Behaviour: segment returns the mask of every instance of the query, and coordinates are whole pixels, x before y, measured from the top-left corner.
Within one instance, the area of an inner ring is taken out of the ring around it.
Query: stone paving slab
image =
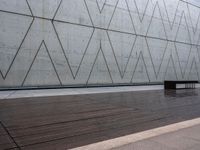
[[[111,149],[114,150],[199,150],[200,148],[200,124],[195,126],[194,126],[176,131],[154,137],[129,144],[116,148]]]

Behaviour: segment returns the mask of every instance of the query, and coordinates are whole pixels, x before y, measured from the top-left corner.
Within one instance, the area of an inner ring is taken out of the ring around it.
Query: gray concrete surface
[[[107,93],[126,92],[136,91],[155,90],[162,90],[164,86],[160,85],[156,85],[154,86],[135,86],[109,87],[88,88],[75,88],[57,89],[50,89],[26,90],[16,90],[4,91],[0,91],[0,99],[11,99],[15,98],[32,97],[39,97],[50,96],[69,95],[75,95],[88,94],[103,93]],[[198,85],[199,86],[200,88],[200,85]]]
[[[0,91],[0,99],[11,99],[15,98],[32,97],[39,97],[50,96],[69,95],[75,95],[88,94],[103,93],[107,93],[126,92],[136,91],[155,90],[163,90],[165,86],[161,85],[149,85],[147,86],[126,86],[108,87],[102,87],[84,88],[72,88],[54,89],[44,89],[26,90],[14,90],[4,91]],[[200,84],[198,84],[197,83],[196,88],[200,88]],[[182,89],[182,86],[181,87]]]
[[[189,149],[187,150],[198,148],[198,147],[200,143],[199,137],[200,137],[199,131],[200,127],[200,118],[196,118],[194,119],[185,121],[161,127],[148,130],[141,132],[128,135],[96,143],[91,144],[84,146],[71,149],[69,150],[180,150],[184,150]]]
[[[174,132],[169,133],[161,135],[151,138],[140,141],[126,145],[111,150],[199,150],[200,148],[200,125],[196,125],[191,127]]]
[[[196,0],[189,0],[185,1],[181,0],[36,0],[0,0],[0,87],[43,86],[55,85],[59,86],[66,85],[93,85],[127,83],[127,84],[138,83],[161,82],[166,79],[174,79],[183,80],[192,79],[199,80],[199,50],[200,30],[199,26],[200,2]]]

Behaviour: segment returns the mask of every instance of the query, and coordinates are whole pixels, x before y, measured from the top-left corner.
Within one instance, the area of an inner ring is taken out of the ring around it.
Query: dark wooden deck
[[[0,149],[51,150],[57,149],[62,150],[84,145],[125,135],[173,123],[195,118],[200,116],[200,97],[199,95],[200,89],[188,89],[190,90],[165,91],[161,90],[153,91],[127,92],[119,93],[97,94],[88,95],[70,96],[40,97],[42,98],[26,98],[6,100],[0,100]]]

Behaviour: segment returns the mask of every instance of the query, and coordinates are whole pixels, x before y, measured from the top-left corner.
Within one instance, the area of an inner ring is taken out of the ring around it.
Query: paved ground
[[[16,90],[4,91],[0,91],[0,99],[11,99],[15,98],[32,97],[38,97],[53,96],[72,95],[92,94],[103,93],[108,93],[125,92],[149,90],[159,90],[163,89],[163,85],[150,85],[148,86],[124,86],[108,87],[104,87],[78,88],[51,89],[33,90]],[[200,83],[195,86],[200,87]]]
[[[198,125],[184,129],[178,131],[165,134],[151,138],[144,140],[125,145],[111,150],[200,150],[200,124]]]
[[[200,117],[200,89],[193,89],[189,90],[166,91],[162,90],[125,92],[109,93],[94,94],[59,96],[34,97],[30,97],[7,99],[0,100],[0,149],[51,150],[64,150],[93,143],[143,131],[191,119]]]

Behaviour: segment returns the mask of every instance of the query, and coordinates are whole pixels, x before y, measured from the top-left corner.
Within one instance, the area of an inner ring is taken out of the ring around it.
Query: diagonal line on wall
[[[190,10],[189,6],[190,6],[187,2],[187,6],[189,17],[190,22],[192,26],[192,30],[194,35],[196,35],[198,32],[198,26],[200,19],[200,10],[199,12],[196,24],[195,26],[194,23],[193,24]],[[197,42],[200,40],[199,39],[200,34],[199,34]],[[198,44],[199,43],[197,43],[197,44]]]
[[[184,3],[188,3],[186,4],[191,5],[195,7],[200,8],[200,6],[199,6],[187,1],[188,0],[178,0]]]
[[[61,3],[62,5],[63,0],[60,0],[60,2],[53,16],[52,20],[54,20],[56,16],[59,9],[60,9]]]
[[[84,49],[84,53],[82,57],[79,65],[77,70],[75,74],[75,79],[79,71],[82,64],[82,63],[87,51],[90,44],[95,31],[94,27],[92,33],[88,42],[85,50]]]
[[[178,78],[177,71],[176,70],[174,60],[172,56],[173,55],[171,55],[173,67],[175,72],[176,78],[177,80]]]
[[[54,20],[47,18],[40,17],[36,16],[26,15],[18,13],[11,12],[2,10],[0,10],[0,12],[11,13],[9,14],[14,14],[18,15],[23,16],[31,17],[35,19],[42,19],[51,21],[55,22],[54,21],[62,23],[66,23],[69,24],[82,26],[87,27],[89,27],[101,30],[107,31],[111,31],[121,33],[135,35],[139,37],[145,37],[155,39],[166,40],[166,39],[161,38],[157,37],[153,37],[140,34],[133,33],[127,32],[116,30],[111,29],[107,29],[99,27],[92,26],[88,25],[79,24],[65,21],[59,20],[54,19],[56,20]],[[193,43],[188,43],[180,41],[177,41],[176,39],[176,41],[168,39],[167,39],[167,41],[172,42],[180,43],[189,45],[200,46],[200,45]]]
[[[112,50],[113,56],[114,54],[115,61],[117,65],[118,70],[120,74],[121,78],[123,78],[123,76],[120,69],[119,64],[117,60],[116,55],[114,51],[114,50],[110,37],[108,33],[108,31],[106,31],[109,42],[110,45]]]
[[[197,66],[195,59],[196,58],[193,58],[192,63],[190,69],[189,75],[190,75],[191,74],[193,65],[195,65],[196,73],[197,71],[198,80],[200,80],[199,76],[199,72]],[[189,80],[189,76],[188,75],[188,77]]]
[[[76,70],[75,75],[73,72],[71,66],[69,62],[69,60],[67,56],[62,43],[60,39],[60,37],[58,33],[54,24],[54,21],[52,21],[53,27],[56,33],[56,35],[58,39],[60,46],[61,44],[62,50],[63,52],[68,64],[72,74],[72,75],[75,80],[78,73],[83,60],[89,46],[93,36],[95,30],[96,29],[92,28],[92,32],[90,36],[89,40],[85,49],[79,65],[77,71]]]
[[[187,29],[190,41],[191,44],[192,42],[191,35],[189,30],[189,26],[185,15],[185,11],[184,13],[184,17],[186,24]]]
[[[148,36],[149,30],[153,20],[155,13],[156,7],[158,7],[159,12],[161,21],[163,26],[164,31],[166,39],[168,39],[167,36],[166,30],[164,24],[163,19],[160,8],[158,1],[157,1],[154,7],[153,11],[149,25],[146,33],[146,36]]]
[[[189,62],[190,54],[191,56],[192,46],[190,46],[190,50],[188,51],[190,51],[187,59],[187,62],[184,69],[183,67],[182,69],[180,61],[180,57],[178,53],[178,49],[176,44],[174,43],[176,53],[178,57],[179,67],[180,65],[181,72],[183,79],[185,77],[186,69],[187,66]]]
[[[190,44],[192,43],[191,36],[189,31],[187,22],[184,11],[183,10],[181,17],[178,27],[175,37],[175,41],[177,41],[177,38],[181,24],[182,20],[184,19],[186,23],[186,25],[187,31],[189,36]],[[183,17],[184,17],[184,18],[183,19]]]
[[[107,62],[106,59],[105,55],[102,49],[101,42],[100,40],[100,49],[103,55],[104,60],[106,64],[106,66],[108,70],[110,77],[110,78],[112,81],[113,84],[113,81],[111,73]]]
[[[141,19],[139,11],[136,1],[137,0],[134,0],[134,3],[136,7],[138,15],[140,22],[142,22],[146,13],[147,8],[149,4],[149,0],[148,0],[146,5],[145,8],[145,10],[144,11]],[[126,1],[127,1],[128,0],[126,0]]]
[[[88,78],[86,82],[86,85],[88,85],[89,80],[91,76],[94,66],[99,54],[100,50],[100,47],[97,53],[94,61],[92,65],[92,67],[89,74]]]
[[[34,63],[37,56],[41,47],[44,42],[45,41],[42,41],[38,48],[38,49],[33,59],[33,61],[32,61],[30,66],[28,70],[22,83],[21,86],[23,86],[30,71],[33,65],[33,63]]]
[[[62,83],[58,74],[57,70],[53,61],[50,54],[48,49],[44,40],[43,39],[34,57],[33,61],[32,61],[27,73],[26,74],[24,79],[22,83],[22,86],[24,86],[24,84],[27,78],[34,63],[37,57],[39,52],[41,49],[42,45],[44,45],[48,56],[50,60],[54,70],[56,74],[58,80],[61,86],[62,84]]]
[[[161,20],[165,34],[167,40],[168,38],[167,33],[165,27],[162,14],[161,11],[159,4],[158,2],[158,6],[160,15],[162,22]]]
[[[126,71],[127,69],[128,64],[130,60],[134,47],[136,42],[137,36],[135,36],[134,40],[130,53],[128,57],[128,59],[125,65],[125,68],[122,72],[119,66],[119,63],[116,56],[113,45],[110,38],[108,31],[107,30],[107,34],[111,48],[116,62],[117,63],[117,67],[121,77],[121,79],[123,79]]]
[[[55,27],[54,23],[53,22],[55,21],[50,22],[52,23],[53,28],[55,32],[60,45],[64,56],[66,60],[69,67],[71,73],[73,77],[74,80],[75,78],[75,76],[74,75],[71,67],[68,59],[65,52],[61,42],[59,36]]]
[[[148,73],[146,63],[145,63],[142,51],[140,51],[139,56],[138,56],[136,64],[132,75],[131,82],[132,84],[133,82],[133,78],[135,74],[138,64],[140,59],[142,59],[143,62],[145,67],[145,71],[149,82],[150,82],[150,78]]]
[[[126,71],[130,60],[134,49],[137,38],[137,36],[136,36],[133,44],[131,50],[130,54],[128,58],[128,60],[125,66],[125,67],[123,74],[123,78],[124,76]]]
[[[200,60],[200,47],[198,46],[196,46],[198,52],[197,52],[199,60]]]
[[[3,79],[5,80],[5,79],[1,70],[0,69],[0,74]]]
[[[44,40],[43,43],[45,47],[51,62],[55,72],[60,83],[61,86],[62,84],[62,83],[56,68],[51,56],[47,46]]]
[[[106,4],[107,0],[104,1],[102,8],[101,9],[98,1],[99,0],[96,0],[96,3],[100,13],[102,13],[103,10]]]
[[[169,42],[167,41],[165,49],[162,57],[161,62],[159,65],[159,68],[157,74],[156,72],[157,75],[156,75],[158,79],[158,76],[159,76],[162,64],[163,64],[164,58],[166,54],[167,49]]]
[[[13,64],[15,60],[17,55],[18,55],[20,49],[21,49],[23,42],[24,44],[24,40],[25,40],[28,33],[34,21],[34,17],[33,17],[31,22],[26,32],[24,37],[23,38],[18,49],[17,50],[16,55],[15,53],[13,60],[12,58],[11,64],[10,64],[8,69],[5,75],[6,76],[2,76],[4,80],[5,80]]]
[[[134,30],[134,33],[136,33],[136,30],[134,24],[133,18],[131,17],[131,13],[128,5],[127,0],[125,0],[125,1],[129,15],[129,16],[131,20],[132,25]]]
[[[133,79],[138,63],[139,63],[140,55],[140,53],[138,58],[137,59],[137,63],[136,61],[135,67],[133,71],[133,73],[131,79],[131,84]]]
[[[116,4],[113,12],[110,20],[108,25],[107,30],[109,29],[111,22],[113,18],[115,12],[118,4],[119,2],[119,0],[118,0]]]
[[[89,11],[89,9],[87,5],[86,0],[84,0],[84,3],[88,13],[90,20],[92,24],[92,27],[94,27],[94,25],[91,15]]]
[[[156,7],[158,3],[157,1],[156,4],[153,9],[153,13],[152,13],[150,21],[148,27],[146,34],[147,37],[148,35],[149,29],[151,25],[155,11]]]
[[[165,71],[164,78],[165,80],[167,72],[169,65],[171,59],[173,67],[175,73],[176,79],[178,79],[175,67],[174,62],[172,55],[171,53],[170,55],[167,66]]]
[[[147,49],[150,56],[151,62],[152,63],[154,72],[156,76],[156,80],[158,76],[156,72],[154,63],[153,62],[152,56],[150,50],[150,48],[146,37],[145,40],[147,45]]]
[[[196,29],[197,31],[197,26],[199,19],[199,14],[198,17],[197,22],[195,28],[193,23],[192,20],[191,14],[188,3],[187,5],[188,13],[191,25],[192,25],[192,30],[195,35]]]
[[[20,15],[29,17],[33,18],[33,19],[25,36],[21,43],[19,48],[10,66],[9,67],[8,71],[7,71],[5,76],[3,76],[2,72],[0,69],[0,73],[4,80],[6,79],[8,73],[9,73],[12,66],[15,62],[15,58],[18,54],[18,52],[21,48],[22,44],[23,44],[30,29],[34,20],[34,19],[38,19],[49,20],[52,22],[54,30],[58,39],[64,54],[65,55],[66,55],[61,42],[59,38],[59,36],[57,32],[53,22],[55,21],[63,23],[73,24],[74,25],[78,25],[82,26],[89,27],[93,28],[93,32],[87,45],[87,48],[85,49],[83,57],[82,57],[80,65],[79,64],[78,69],[74,75],[71,68],[71,67],[68,61],[67,56],[65,56],[66,59],[73,77],[75,80],[80,68],[85,55],[94,33],[95,29],[105,30],[108,36],[109,42],[111,46],[116,63],[117,62],[117,66],[120,73],[121,78],[125,77],[124,76],[125,71],[124,72],[120,71],[119,67],[119,63],[118,63],[116,58],[115,53],[113,49],[112,44],[109,38],[108,31],[110,31],[127,34],[144,37],[146,41],[146,37],[154,39],[164,40],[168,42],[170,41],[176,43],[186,44],[192,46],[192,45],[196,46],[200,46],[197,44],[193,44],[192,42],[188,24],[189,22],[188,18],[186,18],[185,13],[183,10],[182,13],[178,28],[176,35],[175,41],[173,40],[167,40],[157,37],[150,37],[142,35],[138,34],[134,34],[126,32],[122,32],[117,30],[110,30],[106,28],[96,27],[93,26],[95,25],[89,26],[80,24],[70,23],[72,22],[67,22],[60,20],[55,20],[55,19],[57,12],[59,9],[62,2],[62,0],[61,0],[58,7],[57,8],[53,19],[45,18],[34,16],[33,16],[32,12],[31,8],[29,8],[32,15],[29,15],[17,13],[4,11],[0,11],[3,12]],[[191,42],[187,42],[177,41],[177,35],[180,27],[181,21],[183,18],[183,16],[186,22],[186,25],[190,39]],[[171,28],[173,28],[175,21],[178,16],[177,15],[178,9],[180,4],[178,3],[174,18],[172,24],[169,19],[168,17],[168,21],[170,24]],[[151,55],[150,50],[147,43],[148,50],[153,66],[154,71],[155,73],[155,68],[154,64],[152,60],[153,59]],[[149,4],[149,0],[148,1],[148,2],[145,9],[145,12],[142,17],[140,17],[140,21],[143,21],[144,17],[145,14],[147,10],[146,10]],[[170,54],[170,59],[172,59],[173,66],[176,72],[176,70],[173,58],[175,58],[171,55]],[[106,63],[108,68],[108,66],[105,55],[102,49],[99,50],[101,50],[104,57]],[[179,66],[180,66],[180,62],[178,54],[176,48],[176,52],[178,57]],[[161,13],[161,17],[163,25],[164,25],[164,20],[162,15]],[[110,23],[112,19],[115,12],[116,11],[114,10],[110,21]],[[185,74],[185,70],[183,75],[183,68],[181,71],[182,76]],[[140,54],[143,60],[144,60],[144,57],[142,53]],[[195,30],[197,30],[197,26],[199,19],[198,17],[198,19]],[[30,7],[28,1],[29,0],[25,0],[27,1],[27,5]],[[118,0],[117,5],[116,3],[115,9],[116,9],[119,0]],[[162,62],[165,54],[165,52],[164,51]],[[161,11],[159,5],[158,3],[159,11]],[[129,57],[128,61],[129,61],[131,55],[129,55]],[[127,62],[125,69],[126,71],[126,69],[128,62]],[[111,73],[109,69],[109,73],[111,77]],[[127,2],[127,0],[125,0],[126,4],[128,5]],[[128,8],[129,13],[130,15],[130,11],[128,6]],[[88,11],[88,6],[86,4],[86,6]],[[184,2],[188,4],[187,5],[187,6],[191,4]],[[131,16],[132,24],[134,20],[133,21]],[[91,16],[90,16],[91,22],[92,22]],[[165,34],[166,32],[165,28],[164,26]],[[46,44],[44,42],[44,44],[46,48]],[[134,0],[135,4],[137,2]],[[88,12],[89,16],[90,14],[89,11]],[[134,50],[131,50],[131,54],[132,52]],[[52,62],[54,61],[50,58]],[[160,66],[159,68],[159,72],[160,72]],[[140,16],[138,11],[138,15]],[[194,33],[194,29],[193,27],[193,31]],[[146,65],[145,60],[144,63]],[[54,68],[55,69],[56,69],[55,65]],[[158,74],[158,73],[157,73],[156,78]],[[184,1],[180,0],[181,1],[183,2]],[[167,14],[168,16],[168,11]],[[189,14],[190,16],[190,11]],[[101,43],[100,46],[101,48]]]
[[[163,0],[164,5],[165,9],[167,15],[168,21],[169,24],[171,29],[173,28],[177,15],[177,12],[179,7],[180,1],[178,1],[178,5],[177,5],[174,17],[172,23],[170,22],[169,15],[169,11],[168,13],[167,8],[165,0]]]
[[[149,74],[147,68],[147,67],[143,54],[142,50],[141,52],[141,56],[144,63],[146,72],[149,82],[150,82],[150,79]]]
[[[28,1],[29,0],[26,0],[27,6],[28,4],[29,11],[30,11],[32,16],[34,16],[32,10]]]
[[[92,65],[92,67],[89,74],[88,78],[86,82],[86,85],[88,85],[89,80],[91,76],[93,70],[98,57],[101,50],[103,57],[104,61],[106,65],[106,67],[108,71],[110,78],[112,82],[113,83],[114,83],[112,77],[111,73],[106,60],[103,50],[102,51],[101,40],[100,42],[100,47],[97,53],[94,61]]]

